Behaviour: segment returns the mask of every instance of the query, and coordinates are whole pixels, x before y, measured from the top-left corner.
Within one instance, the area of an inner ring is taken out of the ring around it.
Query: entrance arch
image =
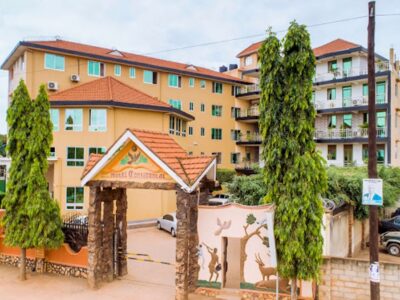
[[[198,203],[202,203],[207,200],[208,191],[213,188],[216,174],[216,158],[212,156],[204,156],[196,157],[187,155],[186,151],[181,147],[167,134],[157,132],[134,129],[127,129],[108,150],[104,155],[94,154],[90,156],[83,173],[81,181],[82,186],[90,186],[89,208],[88,265],[88,282],[90,287],[98,288],[102,282],[112,281],[116,276],[122,276],[127,274],[127,222],[126,215],[128,202],[126,188],[143,189],[176,190],[177,213],[176,252],[176,272],[175,276],[176,294],[176,299],[187,299],[187,293],[195,291],[199,268],[197,255],[198,235],[197,227]]]

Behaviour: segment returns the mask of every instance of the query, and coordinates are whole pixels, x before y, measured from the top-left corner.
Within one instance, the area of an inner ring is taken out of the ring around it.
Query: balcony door
[[[353,145],[344,145],[344,165],[351,165],[353,161]]]

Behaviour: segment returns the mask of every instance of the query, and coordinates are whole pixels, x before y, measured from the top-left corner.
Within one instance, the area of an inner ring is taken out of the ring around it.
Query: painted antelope
[[[265,265],[262,260],[260,256],[260,254],[255,254],[256,263],[258,264],[259,268],[260,271],[263,278],[263,281],[265,281],[265,276],[269,281],[269,277],[272,275],[276,275],[276,268],[269,267],[265,267]]]

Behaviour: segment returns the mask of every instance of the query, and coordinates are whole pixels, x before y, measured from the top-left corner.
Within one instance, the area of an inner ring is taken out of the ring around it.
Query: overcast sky
[[[308,25],[367,15],[368,0],[177,0],[173,1],[159,0],[82,0],[76,1],[40,0],[0,0],[0,59],[2,63],[18,41],[26,39],[38,39],[56,36],[69,40],[128,51],[140,54],[149,53],[196,44],[264,33],[270,25],[274,31],[285,30],[294,18],[300,23]],[[162,58],[199,65],[215,69],[221,65],[236,62],[236,54],[253,42],[260,41],[262,36],[243,40],[208,46],[157,54],[152,55]],[[367,18],[346,22],[310,28],[313,47],[318,46],[337,38],[341,38],[367,46]],[[400,16],[396,17],[378,17],[376,27],[376,52],[388,58],[389,47],[393,47],[400,56]],[[0,133],[6,133],[7,79],[7,72],[0,70]],[[400,0],[376,0],[377,14],[400,13]]]

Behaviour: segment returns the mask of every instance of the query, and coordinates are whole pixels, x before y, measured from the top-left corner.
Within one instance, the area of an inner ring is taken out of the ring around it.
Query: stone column
[[[103,207],[103,243],[102,264],[102,268],[103,280],[107,282],[113,281],[113,239],[114,227],[113,206],[114,200],[113,202],[111,190],[105,190],[103,195],[104,206]]]
[[[99,275],[101,243],[101,233],[102,229],[101,224],[101,202],[99,198],[100,188],[90,187],[88,218],[89,233],[88,236],[88,283],[90,287],[94,289],[99,287],[100,280]]]
[[[197,225],[198,219],[198,207],[197,203],[199,194],[196,192],[186,196],[189,197],[189,216],[188,247],[188,280],[188,290],[190,294],[196,290],[200,266],[198,263],[198,254],[197,256],[198,251],[197,246],[199,245],[199,241]]]
[[[119,189],[119,196],[117,200],[116,207],[116,224],[119,230],[120,234],[119,244],[118,247],[120,251],[119,256],[118,264],[119,276],[123,276],[128,274],[127,265],[127,216],[126,218],[127,210],[127,196],[126,189]]]
[[[183,191],[182,191],[180,187],[177,187],[176,202],[177,200],[177,210],[176,214],[177,220],[176,245],[176,273],[175,277],[176,291],[176,300],[188,300],[188,233],[189,229],[188,225],[189,205],[189,195]]]

